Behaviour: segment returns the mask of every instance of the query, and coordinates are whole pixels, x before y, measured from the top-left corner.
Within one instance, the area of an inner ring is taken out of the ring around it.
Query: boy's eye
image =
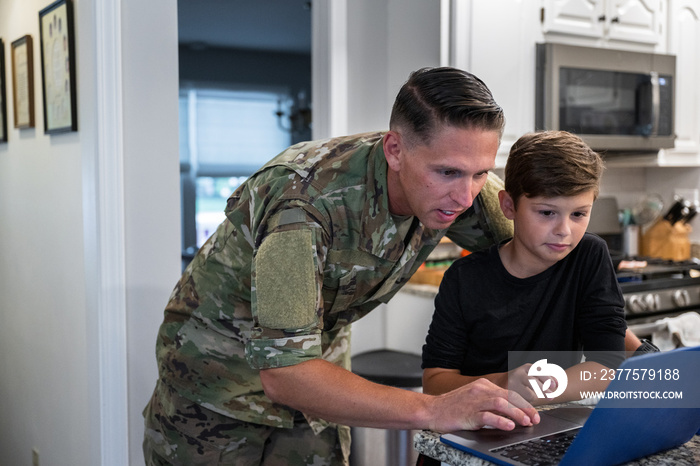
[[[574,211],[573,216],[578,217],[585,217],[589,214],[586,212],[575,212]]]
[[[549,216],[554,215],[554,212],[550,210],[544,210],[540,211],[540,214],[544,216]]]

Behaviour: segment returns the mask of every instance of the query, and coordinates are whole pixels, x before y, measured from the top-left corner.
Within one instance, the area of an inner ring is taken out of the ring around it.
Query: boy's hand
[[[557,381],[554,377],[546,376],[533,376],[529,375],[530,367],[533,365],[529,363],[521,366],[508,372],[508,376],[507,385],[508,389],[515,391],[527,401],[534,404],[541,404],[546,403],[548,399],[539,398],[533,388],[532,383],[536,383],[541,393],[551,393],[555,391],[558,385]]]

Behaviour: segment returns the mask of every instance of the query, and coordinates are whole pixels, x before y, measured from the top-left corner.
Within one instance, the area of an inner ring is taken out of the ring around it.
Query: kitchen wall
[[[611,167],[606,170],[602,180],[601,189],[601,195],[617,197],[620,208],[632,208],[645,195],[651,193],[659,194],[664,200],[667,207],[671,205],[675,193],[683,194],[689,190],[696,190],[700,188],[700,167],[649,167],[645,168],[625,167]],[[690,235],[691,242],[700,242],[700,223],[696,218],[689,223],[693,229]]]

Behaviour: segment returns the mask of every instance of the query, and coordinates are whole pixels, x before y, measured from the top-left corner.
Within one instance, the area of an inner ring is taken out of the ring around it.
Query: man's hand
[[[540,419],[536,410],[517,393],[502,388],[485,379],[480,379],[445,394],[433,397],[431,411],[434,415],[430,429],[440,432],[446,432],[458,430],[475,430],[485,426],[489,426],[503,430],[512,430],[517,425],[527,426],[539,423]]]

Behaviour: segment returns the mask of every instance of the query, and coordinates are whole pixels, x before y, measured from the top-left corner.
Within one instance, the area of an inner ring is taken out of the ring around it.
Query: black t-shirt
[[[624,357],[624,338],[626,327],[623,298],[606,244],[601,238],[587,233],[576,248],[566,257],[542,273],[523,279],[510,275],[501,262],[497,246],[459,259],[446,272],[435,300],[435,310],[423,350],[423,368],[459,369],[462,375],[478,376],[508,370],[508,351],[568,352],[569,361],[556,361],[566,368],[580,361],[580,355],[610,367],[617,367]]]

